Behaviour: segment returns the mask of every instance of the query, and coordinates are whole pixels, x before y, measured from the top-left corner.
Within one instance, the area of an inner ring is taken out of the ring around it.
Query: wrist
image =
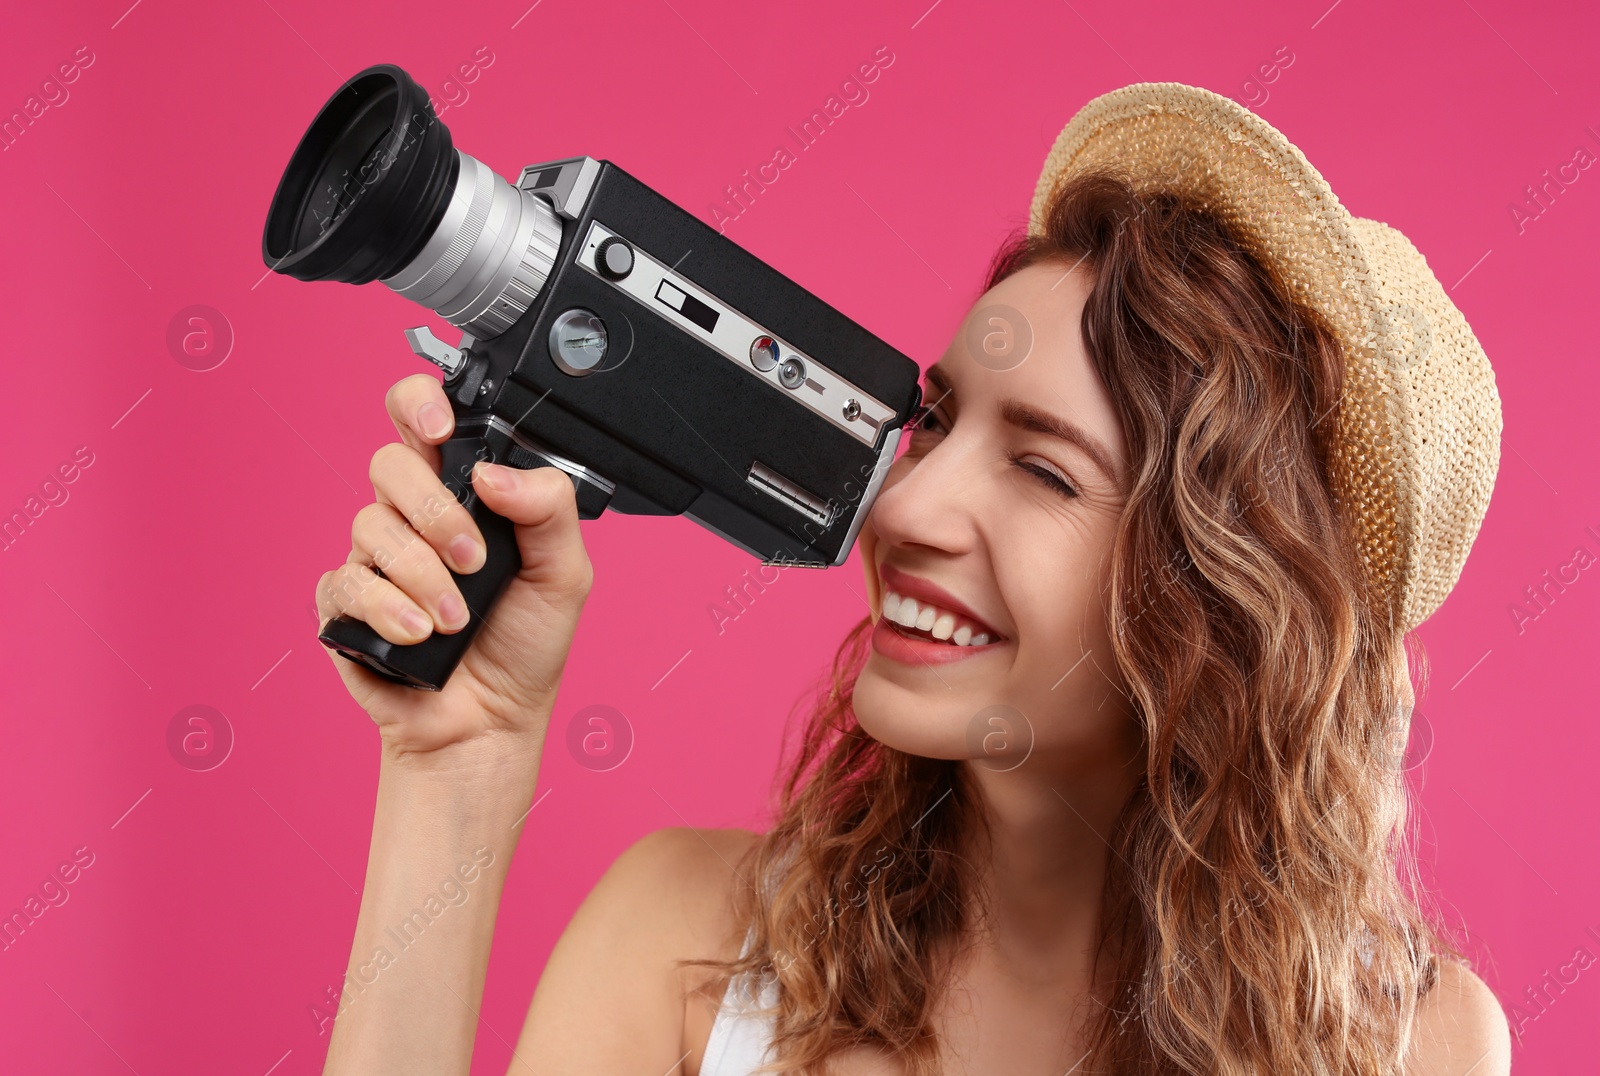
[[[506,730],[489,730],[463,740],[428,750],[420,750],[384,741],[381,751],[381,764],[384,771],[427,782],[438,781],[463,789],[510,792],[525,785],[530,793],[537,773],[542,752],[542,735]]]
[[[474,852],[485,845],[501,858],[493,873],[503,874],[522,834],[521,823],[533,805],[538,773],[538,748],[507,733],[486,734],[432,751],[391,753],[386,747],[380,767],[374,825],[374,849],[412,847],[422,834],[430,855]]]

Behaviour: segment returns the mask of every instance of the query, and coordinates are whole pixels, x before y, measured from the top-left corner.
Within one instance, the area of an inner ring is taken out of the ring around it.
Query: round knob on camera
[[[789,356],[778,366],[778,377],[781,384],[788,389],[796,389],[806,382],[806,369],[803,361],[797,357]]]
[[[779,352],[778,346],[771,336],[760,335],[753,342],[750,349],[750,359],[753,366],[758,370],[765,372],[772,370],[776,365]]]
[[[547,343],[552,360],[563,373],[575,377],[584,377],[598,369],[608,350],[608,335],[604,322],[591,311],[581,308],[572,308],[559,315],[552,324]]]
[[[621,280],[630,274],[634,266],[634,253],[630,244],[625,240],[617,236],[610,236],[603,240],[596,249],[594,258],[597,271],[609,280]]]

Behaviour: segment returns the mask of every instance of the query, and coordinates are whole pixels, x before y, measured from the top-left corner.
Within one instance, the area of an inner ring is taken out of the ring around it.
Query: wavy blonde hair
[[[1406,639],[1368,583],[1329,486],[1330,443],[1343,375],[1338,341],[1216,218],[1172,193],[1139,194],[1115,173],[1082,175],[1056,192],[1041,236],[1015,236],[995,255],[985,288],[1035,262],[1081,262],[1093,280],[1081,323],[1087,349],[1116,406],[1131,451],[1132,485],[1114,540],[1108,579],[1113,650],[1146,742],[1145,773],[1115,825],[1103,900],[1085,1073],[1364,1074],[1400,1072],[1419,1001],[1455,947],[1419,905],[1401,754],[1410,721]],[[911,756],[875,741],[856,723],[851,694],[868,650],[869,616],[846,634],[777,785],[774,821],[746,862],[761,882],[736,897],[748,944],[739,960],[685,962],[780,983],[773,1072],[824,1072],[824,1059],[847,1046],[874,1045],[895,1053],[915,1076],[936,1072],[939,1048],[931,1017],[973,920],[978,867],[960,853],[987,813],[964,763]]]

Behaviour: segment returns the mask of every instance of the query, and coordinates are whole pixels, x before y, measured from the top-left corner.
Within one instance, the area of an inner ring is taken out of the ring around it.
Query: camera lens
[[[273,270],[304,280],[332,280],[360,284],[389,275],[409,264],[442,219],[460,167],[448,129],[434,116],[426,93],[399,67],[380,65],[363,70],[340,88],[318,113],[292,155],[272,201],[263,235],[263,258]]]
[[[399,67],[379,64],[358,74],[337,91],[317,115],[290,159],[269,211],[263,237],[263,256],[270,269],[304,280],[332,280],[360,284],[376,279],[481,339],[496,337],[516,322],[539,293],[554,264],[562,233],[561,221],[547,201],[516,188],[474,158],[454,148],[447,128],[434,116],[426,93]]]

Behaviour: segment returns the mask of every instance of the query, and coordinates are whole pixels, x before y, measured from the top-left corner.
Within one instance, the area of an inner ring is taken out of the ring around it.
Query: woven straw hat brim
[[[1277,130],[1239,104],[1210,91],[1177,83],[1140,83],[1094,98],[1071,119],[1047,156],[1031,206],[1029,232],[1040,234],[1050,198],[1062,180],[1088,170],[1117,171],[1139,191],[1169,190],[1219,216],[1251,253],[1276,273],[1295,301],[1319,314],[1339,339],[1345,358],[1344,392],[1337,413],[1333,495],[1352,528],[1369,581],[1400,629],[1409,631],[1433,612],[1455,584],[1486,512],[1499,462],[1502,416],[1492,368],[1476,337],[1421,254],[1402,233],[1381,223],[1351,216],[1306,157]]]

